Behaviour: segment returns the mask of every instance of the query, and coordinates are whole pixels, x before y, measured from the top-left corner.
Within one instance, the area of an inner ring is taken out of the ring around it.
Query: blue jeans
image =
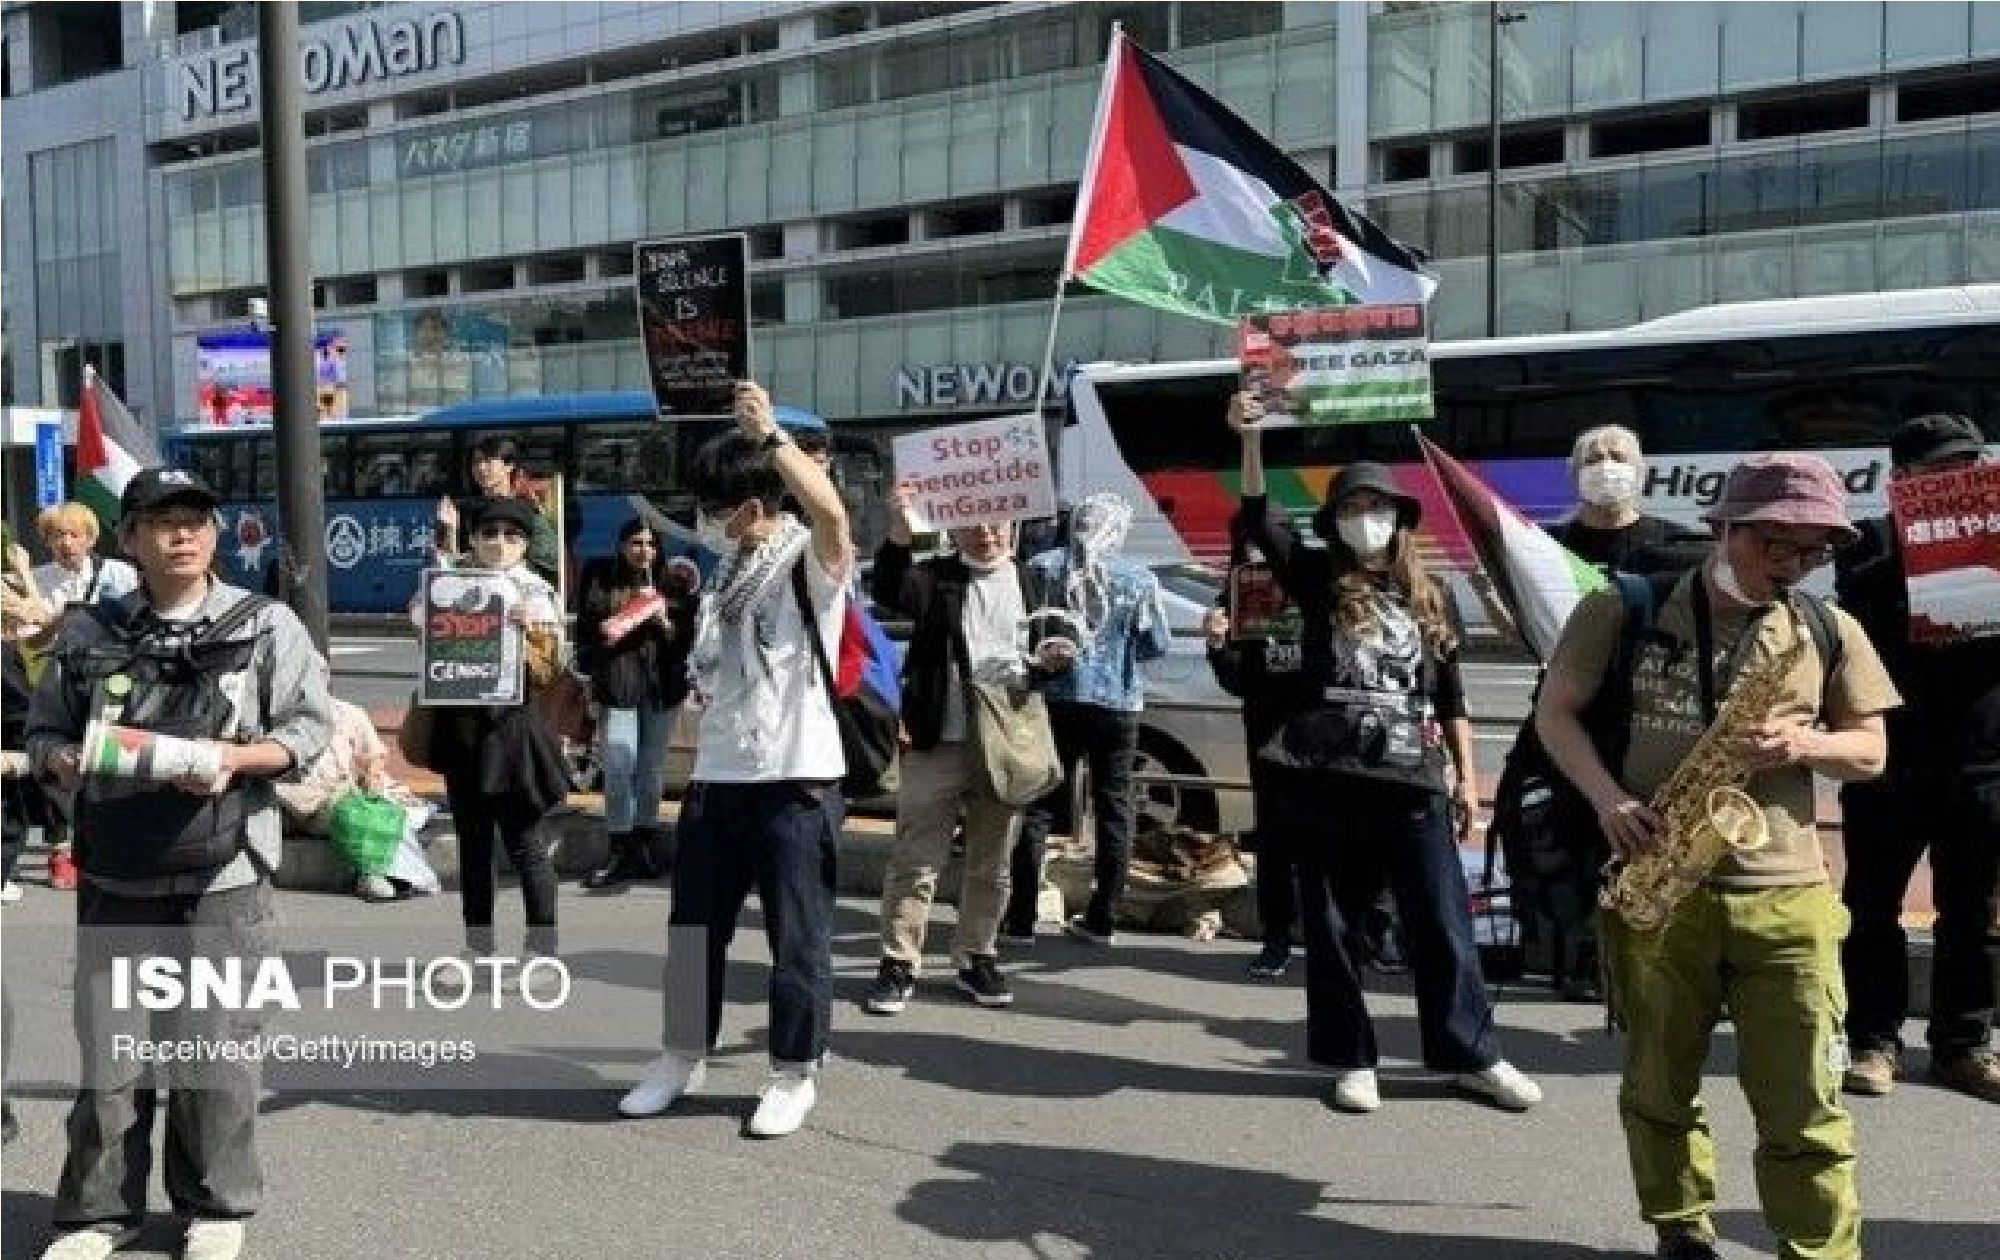
[[[825,1054],[830,1024],[832,985],[830,933],[834,905],[836,848],[845,812],[838,785],[775,780],[761,783],[696,783],[687,791],[677,831],[664,988],[666,1048],[693,1060],[704,1057],[716,1044],[720,1030],[728,949],[744,902],[753,889],[757,892],[773,963],[769,987],[770,1057],[779,1067],[816,1068]]]
[[[602,742],[600,757],[604,778],[606,831],[615,834],[629,832],[636,827],[656,824],[664,788],[665,759],[675,717],[675,708],[640,707],[636,708],[605,708],[601,720]]]

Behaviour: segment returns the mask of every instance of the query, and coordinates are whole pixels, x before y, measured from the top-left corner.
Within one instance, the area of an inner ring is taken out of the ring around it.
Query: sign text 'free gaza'
[[[1268,417],[1306,425],[1430,419],[1434,414],[1424,307],[1387,304],[1303,310],[1249,316],[1239,326],[1239,356],[1244,387],[1258,396]]]

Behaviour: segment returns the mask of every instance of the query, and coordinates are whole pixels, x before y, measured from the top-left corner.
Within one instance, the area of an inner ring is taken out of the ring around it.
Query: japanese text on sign
[[[1984,464],[1936,474],[1893,480],[1888,489],[1908,587],[1911,641],[1926,644],[2000,635],[2000,464]]]
[[[1239,325],[1239,356],[1245,388],[1258,395],[1269,417],[1302,424],[1342,423],[1426,419],[1434,415],[1424,309],[1415,305],[1381,305],[1251,315]]]
[[[1000,523],[1053,516],[1055,507],[1054,475],[1039,416],[1027,415],[975,422],[899,436],[892,441],[898,482],[913,488],[915,508],[925,528],[947,528],[983,523]]]

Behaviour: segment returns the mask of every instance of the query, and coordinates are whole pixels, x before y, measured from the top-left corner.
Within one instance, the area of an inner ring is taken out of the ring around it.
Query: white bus
[[[1470,465],[1529,518],[1547,524],[1575,510],[1565,459],[1578,432],[1601,423],[1621,423],[1638,433],[1648,456],[1647,511],[1691,523],[1716,496],[1729,467],[1748,452],[1783,449],[1816,451],[1842,471],[1857,518],[1884,511],[1888,435],[1901,420],[1926,412],[1953,411],[1973,417],[1990,439],[2000,441],[2000,285],[1986,285],[1720,305],[1679,313],[1621,330],[1435,344],[1431,358],[1437,415],[1423,426],[1432,440]],[[1222,418],[1239,373],[1234,360],[1140,365],[1095,364],[1079,369],[1071,384],[1072,423],[1061,435],[1062,486],[1070,499],[1095,488],[1122,491],[1137,507],[1129,550],[1148,559],[1219,564],[1227,559],[1227,522],[1236,505],[1238,449]],[[1425,502],[1428,539],[1452,565],[1469,556],[1404,423],[1317,426],[1275,430],[1264,438],[1273,501],[1305,515],[1318,505],[1337,467],[1359,458],[1389,463],[1406,491]]]

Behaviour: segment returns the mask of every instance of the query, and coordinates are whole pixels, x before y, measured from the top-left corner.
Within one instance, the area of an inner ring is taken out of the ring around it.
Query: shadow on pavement
[[[1123,1154],[1008,1143],[962,1143],[949,1148],[940,1163],[952,1174],[914,1185],[897,1209],[898,1217],[943,1238],[989,1244],[1013,1243],[1032,1255],[1058,1254],[1100,1258],[1254,1256],[1269,1260],[1285,1257],[1340,1257],[1344,1260],[1592,1260],[1633,1254],[1553,1241],[1476,1238],[1400,1233],[1328,1219],[1319,1213],[1344,1207],[1425,1207],[1502,1216],[1522,1234],[1532,1234],[1535,1222],[1524,1204],[1374,1204],[1342,1200],[1320,1183],[1281,1174]]]
[[[1866,1216],[1865,1184],[1862,1242],[1869,1260],[1988,1260],[2000,1252],[2000,1227],[1991,1223],[1878,1219]],[[1759,1213],[1742,1210],[1726,1210],[1715,1213],[1716,1230],[1727,1240],[1765,1252],[1775,1250],[1774,1239]]]

